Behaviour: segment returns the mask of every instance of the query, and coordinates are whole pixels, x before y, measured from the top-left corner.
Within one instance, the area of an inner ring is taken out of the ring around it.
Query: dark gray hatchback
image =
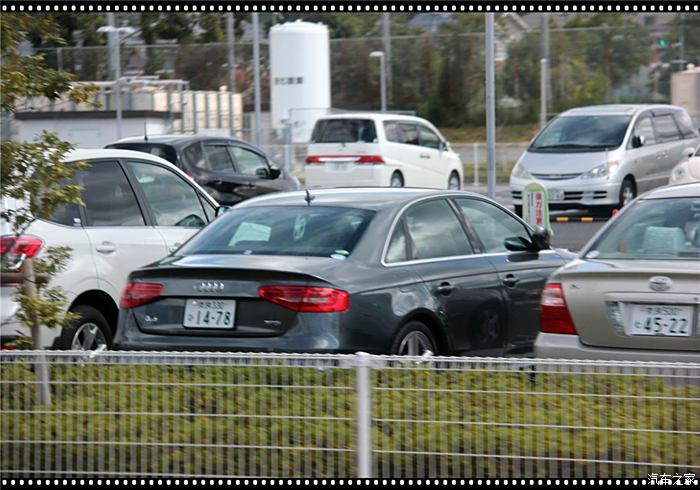
[[[574,256],[568,252],[550,250],[544,230],[533,231],[511,212],[478,194],[412,189],[337,189],[324,191],[283,193],[251,199],[233,207],[169,257],[131,273],[121,301],[119,324],[114,342],[117,349],[142,350],[204,350],[314,352],[355,352],[419,354],[426,350],[445,355],[470,351],[497,354],[530,349],[539,327],[539,297],[548,274]]]

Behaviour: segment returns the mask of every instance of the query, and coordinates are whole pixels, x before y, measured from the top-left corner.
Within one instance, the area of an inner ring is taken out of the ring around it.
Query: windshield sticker
[[[305,215],[299,215],[295,220],[293,231],[293,237],[295,241],[300,240],[304,235],[307,220]]]
[[[599,251],[595,250],[588,253],[586,257],[589,258],[594,259],[598,257],[599,255]]]
[[[348,251],[344,250],[335,250],[335,254],[337,254],[347,256],[350,254]]]

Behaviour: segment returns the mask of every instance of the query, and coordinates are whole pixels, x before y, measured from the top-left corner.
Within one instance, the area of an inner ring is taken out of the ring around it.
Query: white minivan
[[[459,190],[463,181],[463,167],[460,159],[437,129],[429,122],[419,117],[382,113],[347,113],[323,117],[316,122],[308,149],[305,168],[305,183],[307,188],[363,186],[422,187]]]

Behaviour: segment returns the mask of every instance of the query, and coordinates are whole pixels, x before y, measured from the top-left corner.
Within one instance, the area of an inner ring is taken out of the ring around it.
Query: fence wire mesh
[[[101,353],[93,356],[68,352],[24,352],[3,353],[0,357],[0,474],[11,476],[97,476],[438,477],[645,477],[650,473],[697,474],[700,466],[700,364],[668,364],[480,358],[409,358],[373,356],[176,353]],[[40,405],[37,372],[40,364],[48,365],[51,402]],[[369,417],[357,411],[369,406]]]

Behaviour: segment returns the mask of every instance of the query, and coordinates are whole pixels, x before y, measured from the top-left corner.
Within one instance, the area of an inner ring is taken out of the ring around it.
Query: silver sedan
[[[612,220],[583,248],[578,258],[554,272],[549,279],[542,296],[540,331],[533,346],[537,357],[558,358],[700,362],[700,183],[691,183],[657,189],[642,196]]]

